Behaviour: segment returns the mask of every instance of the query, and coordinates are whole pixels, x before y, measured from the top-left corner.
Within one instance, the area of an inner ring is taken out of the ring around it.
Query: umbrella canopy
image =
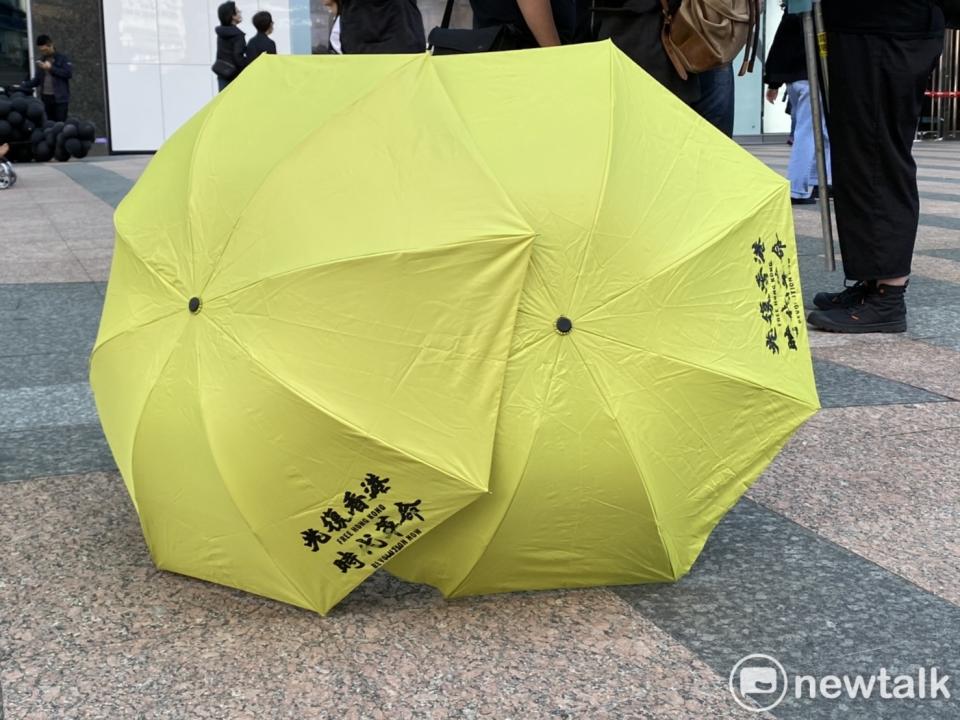
[[[116,214],[117,242],[101,325],[91,362],[91,381],[103,425],[157,566],[325,612],[371,572],[487,491],[500,394],[534,233],[477,151],[432,64],[418,56],[353,62],[349,76],[323,62],[308,76],[289,66],[274,85],[230,88],[183,127],[159,152]],[[300,110],[278,129],[276,115],[263,101],[280,91]]]
[[[489,493],[387,567],[394,575],[435,585],[447,595],[672,580],[688,572],[716,523],[737,501],[794,432],[818,407],[803,314],[789,194],[786,182],[685,107],[608,42],[532,53],[437,58],[437,70],[478,147],[538,236],[520,306],[498,425]]]

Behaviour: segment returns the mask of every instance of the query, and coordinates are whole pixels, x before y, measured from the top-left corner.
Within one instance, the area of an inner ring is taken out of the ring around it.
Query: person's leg
[[[41,98],[43,103],[46,116],[48,120],[55,121],[57,120],[57,104],[54,97],[50,95],[42,95]]]
[[[66,121],[69,115],[69,103],[56,103],[55,114],[55,121]]]
[[[940,39],[902,39],[877,36],[840,34],[830,42],[830,126],[834,163],[836,213],[845,277],[865,283],[864,290],[850,307],[812,313],[808,319],[813,326],[841,332],[898,332],[906,329],[905,286],[908,280],[919,217],[919,203],[912,149],[926,81],[943,44]]]
[[[699,74],[701,94],[699,100],[690,103],[691,108],[729,137],[733,136],[734,116],[734,76],[732,64],[729,63],[721,67]]]
[[[794,134],[794,141],[791,151],[788,167],[788,175],[792,200],[812,200],[813,188],[816,184],[816,175],[814,171],[814,181],[810,182],[810,166],[816,167],[816,158],[810,97],[809,81],[798,81],[787,84],[787,92],[791,103],[796,124]]]

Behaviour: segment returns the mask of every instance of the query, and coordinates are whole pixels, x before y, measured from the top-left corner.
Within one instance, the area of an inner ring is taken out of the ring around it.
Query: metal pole
[[[827,46],[825,26],[822,13],[821,0],[812,0],[812,4],[814,27],[817,38],[817,42],[818,54],[820,62],[820,78],[823,90],[823,103],[826,109],[827,115],[829,112],[829,76],[827,64]]]
[[[825,255],[825,266],[828,271],[836,271],[831,218],[823,132],[823,117],[819,87],[819,69],[816,46],[817,40],[814,29],[813,12],[802,12],[802,18],[805,37],[805,50],[808,79],[810,86],[810,98],[812,115],[820,198],[819,202]]]

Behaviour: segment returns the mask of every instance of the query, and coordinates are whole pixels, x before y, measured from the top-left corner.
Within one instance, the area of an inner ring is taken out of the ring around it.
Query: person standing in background
[[[219,89],[221,92],[237,77],[247,64],[245,34],[237,27],[242,20],[241,12],[237,7],[235,2],[222,2],[217,11],[220,24],[215,30],[217,37],[217,45],[216,60],[212,69],[217,76]]]
[[[808,315],[808,323],[817,329],[847,333],[903,332],[907,329],[905,296],[919,221],[919,197],[912,149],[920,117],[926,84],[942,51],[945,32],[944,14],[935,0],[823,0],[823,10],[827,32],[829,83],[829,126],[832,142],[837,227],[845,277],[854,284],[837,293],[819,292],[812,301],[818,309]]]
[[[788,169],[792,204],[814,204],[819,193],[812,110],[810,97],[811,89],[807,76],[804,35],[801,16],[797,14],[784,14],[778,27],[764,66],[764,82],[767,86],[766,97],[769,103],[776,102],[781,84],[786,84],[791,109],[793,142]],[[831,160],[829,136],[824,125],[823,129],[828,181],[828,187],[831,183]]]
[[[265,11],[255,13],[251,21],[258,32],[249,42],[246,49],[246,62],[248,66],[251,63],[264,53],[273,55],[277,54],[276,44],[269,36],[273,31],[273,22],[271,14]]]
[[[576,0],[470,0],[474,15],[474,28],[481,28],[503,25],[512,25],[520,31],[520,45],[527,48],[556,46],[572,42],[577,28],[577,11]]]
[[[36,62],[37,68],[36,74],[28,84],[31,87],[40,87],[40,94],[48,120],[64,122],[68,117],[70,96],[70,81],[72,77],[73,67],[69,57],[57,51],[50,36],[43,34],[37,37],[37,47],[42,59]]]
[[[427,48],[422,16],[415,0],[340,0],[338,17],[342,54],[423,53]]]
[[[690,103],[690,107],[702,117],[728,137],[733,137],[735,110],[735,97],[734,74],[732,63],[727,63],[719,67],[697,74],[700,85],[700,98]]]

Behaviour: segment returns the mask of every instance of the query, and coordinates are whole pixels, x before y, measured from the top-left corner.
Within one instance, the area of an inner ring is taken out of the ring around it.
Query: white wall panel
[[[162,96],[160,68],[157,64],[107,64],[107,77],[109,86],[111,138],[113,151],[143,151],[157,149],[165,138],[162,115]]]
[[[209,68],[201,65],[162,65],[160,70],[164,135],[167,139],[184,123],[203,107],[213,96],[217,88],[211,85]]]
[[[217,8],[222,0],[103,0],[112,146],[115,151],[134,151],[155,150],[185,122],[217,94],[217,81],[210,69],[215,57],[216,43]],[[302,16],[304,0],[237,0],[243,16],[242,28],[250,39],[256,33],[251,21],[257,11],[266,10],[273,16],[275,28],[272,36],[280,54],[289,54],[293,45],[291,38],[291,3],[295,3]]]
[[[208,11],[205,3],[186,0],[158,0],[158,18],[160,54],[160,62],[164,64],[188,64],[209,66],[212,62],[211,38],[215,21]]]
[[[103,5],[107,63],[158,63],[160,59],[159,52],[157,18],[157,0],[103,0]]]

